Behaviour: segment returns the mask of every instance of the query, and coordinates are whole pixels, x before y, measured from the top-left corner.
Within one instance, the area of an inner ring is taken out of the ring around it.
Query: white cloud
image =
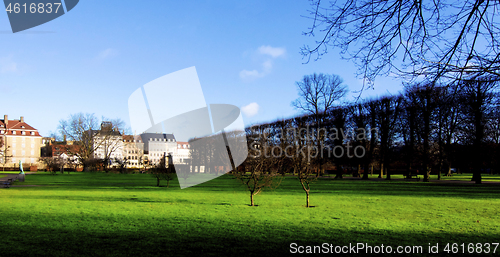
[[[258,50],[260,54],[268,55],[272,57],[272,58],[276,58],[285,55],[286,51],[286,49],[284,48],[278,47],[264,46],[259,47]]]
[[[262,61],[262,71],[254,70],[248,71],[250,70],[244,70],[240,71],[240,78],[246,80],[250,80],[263,77],[271,73],[273,66],[273,60],[278,57],[284,56],[286,52],[286,48],[266,46],[264,45],[258,48],[256,52]]]
[[[258,113],[259,109],[259,105],[256,103],[254,102],[242,107],[241,109],[244,114],[248,117],[250,117],[254,116]]]
[[[97,59],[102,60],[113,57],[117,55],[118,55],[118,51],[115,49],[109,48],[102,51],[98,54]]]
[[[267,60],[262,64],[264,72],[268,73],[269,72],[272,70],[273,64],[272,60]]]
[[[241,70],[239,76],[240,74],[240,78],[247,80],[255,79],[256,78],[262,77],[266,74],[256,71],[258,70],[247,71],[249,70]]]

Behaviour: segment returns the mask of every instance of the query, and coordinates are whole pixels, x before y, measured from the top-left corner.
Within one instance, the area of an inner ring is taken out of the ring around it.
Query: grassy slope
[[[249,196],[242,186],[230,176],[224,176],[201,185],[182,190],[177,187],[177,181],[173,181],[170,188],[156,188],[154,178],[144,174],[124,175],[115,174],[89,173],[55,175],[43,174],[28,175],[25,184],[43,185],[38,187],[14,187],[0,191],[0,217],[3,227],[2,242],[0,246],[0,253],[72,256],[82,255],[125,256],[139,255],[178,256],[190,256],[196,253],[224,253],[228,255],[258,256],[289,252],[289,245],[293,242],[318,245],[324,242],[340,245],[360,242],[372,245],[423,245],[426,251],[428,243],[497,242],[500,234],[500,204],[497,198],[500,188],[496,185],[465,185],[391,181],[335,181],[328,179],[318,181],[312,186],[311,201],[315,208],[304,208],[305,196],[296,179],[288,177],[277,190],[264,192],[256,197],[257,207],[248,207]]]

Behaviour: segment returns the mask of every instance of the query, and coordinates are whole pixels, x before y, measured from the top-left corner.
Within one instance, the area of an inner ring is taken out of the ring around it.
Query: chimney
[[[66,135],[63,135],[64,140],[62,141],[66,142]]]
[[[7,127],[8,124],[8,115],[4,115],[4,122]]]
[[[24,117],[22,115],[20,118],[20,122],[24,122]]]

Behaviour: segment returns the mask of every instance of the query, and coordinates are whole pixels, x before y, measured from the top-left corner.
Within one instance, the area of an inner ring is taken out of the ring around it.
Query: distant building
[[[123,152],[124,158],[127,162],[126,168],[142,168],[145,160],[144,151],[144,144],[142,140],[141,136],[127,135],[123,135]]]
[[[140,135],[140,136],[144,145],[144,154],[147,158],[150,165],[155,165],[159,164],[161,160],[164,156],[168,156],[169,154],[173,156],[177,151],[177,144],[175,138],[173,134],[144,133]]]
[[[177,147],[176,151],[173,155],[173,163],[176,164],[187,164],[189,163],[190,155],[190,146],[188,142],[177,142]]]
[[[4,115],[4,119],[0,121],[0,136],[4,143],[0,150],[0,164],[8,166],[13,166],[19,163],[20,159],[24,163],[28,163],[33,164],[38,163],[40,157],[41,151],[42,137],[36,129],[25,122],[23,117],[21,116],[19,120],[9,120],[8,115]]]
[[[113,128],[111,122],[105,121],[101,123],[101,130],[91,130],[93,142],[94,152],[94,158],[99,159],[107,159],[111,165],[115,164],[114,160],[119,159],[124,160],[124,144],[122,134],[117,130]]]

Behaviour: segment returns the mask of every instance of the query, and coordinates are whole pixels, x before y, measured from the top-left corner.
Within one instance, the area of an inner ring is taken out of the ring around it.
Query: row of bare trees
[[[390,179],[395,172],[406,174],[424,174],[424,181],[429,181],[431,172],[436,172],[439,180],[443,174],[450,175],[452,166],[473,173],[472,180],[481,184],[481,173],[488,169],[492,172],[500,172],[500,136],[498,131],[500,123],[500,96],[497,91],[497,81],[488,78],[477,80],[467,80],[451,85],[419,84],[408,85],[403,94],[374,99],[333,107],[325,113],[307,115],[250,127],[246,130],[248,137],[249,157],[240,168],[232,172],[248,187],[253,205],[253,196],[271,184],[272,179],[278,175],[292,174],[297,177],[306,195],[306,205],[309,206],[310,183],[327,169],[336,171],[336,178],[340,178],[349,168],[356,173],[363,171],[363,178],[367,179],[374,166],[380,167],[379,177]]]

